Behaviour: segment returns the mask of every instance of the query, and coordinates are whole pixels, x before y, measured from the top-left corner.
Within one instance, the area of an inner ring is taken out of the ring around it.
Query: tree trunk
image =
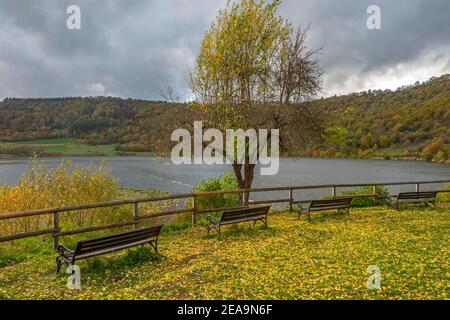
[[[243,165],[235,163],[231,166],[233,166],[234,173],[238,184],[238,189],[249,189],[251,188],[254,176],[254,172],[255,164],[249,164],[247,163]],[[250,192],[239,193],[239,205],[243,206],[244,205],[248,205],[249,200]]]

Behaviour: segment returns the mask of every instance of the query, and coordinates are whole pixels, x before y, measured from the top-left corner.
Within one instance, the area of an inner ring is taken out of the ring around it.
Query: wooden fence
[[[197,193],[181,194],[133,199],[119,200],[108,202],[85,204],[68,206],[57,208],[50,208],[18,212],[4,213],[0,213],[0,220],[17,219],[27,217],[45,215],[52,215],[53,228],[48,229],[10,235],[0,237],[0,242],[8,241],[25,238],[48,234],[52,235],[54,249],[58,244],[58,239],[63,236],[110,229],[121,227],[130,226],[137,228],[139,222],[148,219],[158,217],[181,214],[190,213],[192,218],[192,225],[195,225],[196,220],[196,216],[207,213],[221,211],[228,209],[235,209],[230,207],[224,208],[198,209],[196,205],[196,199],[200,197],[250,192],[251,193],[278,192],[287,191],[287,198],[255,201],[249,201],[250,205],[284,203],[289,204],[289,208],[292,212],[294,205],[309,202],[312,200],[294,200],[294,191],[302,190],[321,189],[330,188],[332,196],[337,196],[337,188],[372,187],[372,193],[368,194],[352,195],[355,197],[365,197],[382,198],[383,196],[378,195],[376,188],[379,186],[401,186],[410,185],[415,187],[415,191],[420,191],[421,185],[450,183],[450,180],[433,181],[394,182],[378,183],[352,184],[335,184],[279,187],[246,189]],[[129,221],[115,223],[99,226],[63,231],[61,231],[60,224],[60,215],[65,212],[117,206],[131,205],[133,209],[133,219]],[[139,203],[155,202],[169,200],[179,200],[181,199],[192,199],[193,206],[190,208],[186,208],[174,210],[168,210],[150,214],[139,214]],[[450,192],[450,190],[437,190],[440,192]]]

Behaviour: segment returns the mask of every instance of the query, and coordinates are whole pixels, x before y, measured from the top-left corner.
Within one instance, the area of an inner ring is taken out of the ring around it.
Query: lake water
[[[378,182],[422,181],[433,180],[450,180],[450,166],[433,163],[414,161],[365,160],[343,159],[324,159],[284,158],[280,161],[279,173],[274,176],[259,176],[259,168],[255,173],[254,187],[269,187],[299,185],[334,184]],[[216,165],[212,166],[202,165],[174,165],[169,158],[133,157],[71,157],[73,164],[83,167],[105,161],[112,175],[117,177],[120,187],[147,188],[152,188],[175,193],[188,193],[196,183],[203,179],[220,175],[225,171],[231,172],[231,165]],[[27,168],[29,162],[26,158],[15,160],[0,160],[0,185],[14,185]],[[319,196],[330,192],[330,190],[323,190],[296,191],[295,198],[302,199]],[[56,168],[64,158],[41,158],[48,168]],[[285,198],[286,194],[266,194],[256,194],[253,198],[281,197]],[[413,191],[414,186],[392,187],[389,191]],[[423,186],[423,190],[432,189],[440,186]]]

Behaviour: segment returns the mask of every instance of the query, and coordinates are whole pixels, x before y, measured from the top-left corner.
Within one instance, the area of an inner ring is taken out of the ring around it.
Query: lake
[[[450,166],[440,164],[416,161],[363,160],[349,159],[282,158],[280,162],[280,169],[278,174],[274,176],[259,176],[258,168],[255,175],[254,187],[270,187],[296,185],[333,184],[379,182],[421,181],[450,179]],[[112,175],[116,177],[120,186],[143,189],[148,188],[158,189],[172,193],[188,193],[196,183],[203,179],[220,175],[225,171],[232,172],[230,165],[182,165],[178,166],[173,164],[169,158],[135,157],[69,157],[73,164],[83,167],[105,161]],[[25,159],[0,160],[0,185],[14,185],[27,168],[29,160]],[[308,190],[306,191],[296,191],[295,198],[302,199],[319,196],[330,192],[330,190]],[[56,168],[65,158],[43,158],[40,160],[50,168]],[[390,187],[391,192],[414,190],[414,186]],[[257,194],[252,198],[283,197],[287,195],[265,194]],[[439,186],[423,186],[423,190],[432,189]]]

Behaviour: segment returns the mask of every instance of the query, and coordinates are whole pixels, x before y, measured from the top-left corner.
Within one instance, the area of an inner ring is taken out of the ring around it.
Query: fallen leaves
[[[54,254],[41,254],[14,265],[0,268],[0,297],[11,299],[450,299],[450,263],[449,236],[450,224],[449,207],[437,208],[409,208],[400,212],[382,207],[354,209],[345,217],[332,213],[316,214],[312,223],[288,213],[277,214],[269,216],[269,230],[259,227],[255,229],[250,224],[227,229],[222,240],[212,237],[205,237],[205,231],[203,227],[161,234],[159,247],[162,259],[155,261],[147,261],[98,274],[89,269],[89,262],[80,262],[81,269],[82,290],[71,291],[65,287],[66,274],[51,278],[43,276],[54,270]],[[381,270],[381,290],[371,291],[367,289],[368,265],[378,265]],[[110,260],[121,259],[126,253],[122,252],[101,259]]]

